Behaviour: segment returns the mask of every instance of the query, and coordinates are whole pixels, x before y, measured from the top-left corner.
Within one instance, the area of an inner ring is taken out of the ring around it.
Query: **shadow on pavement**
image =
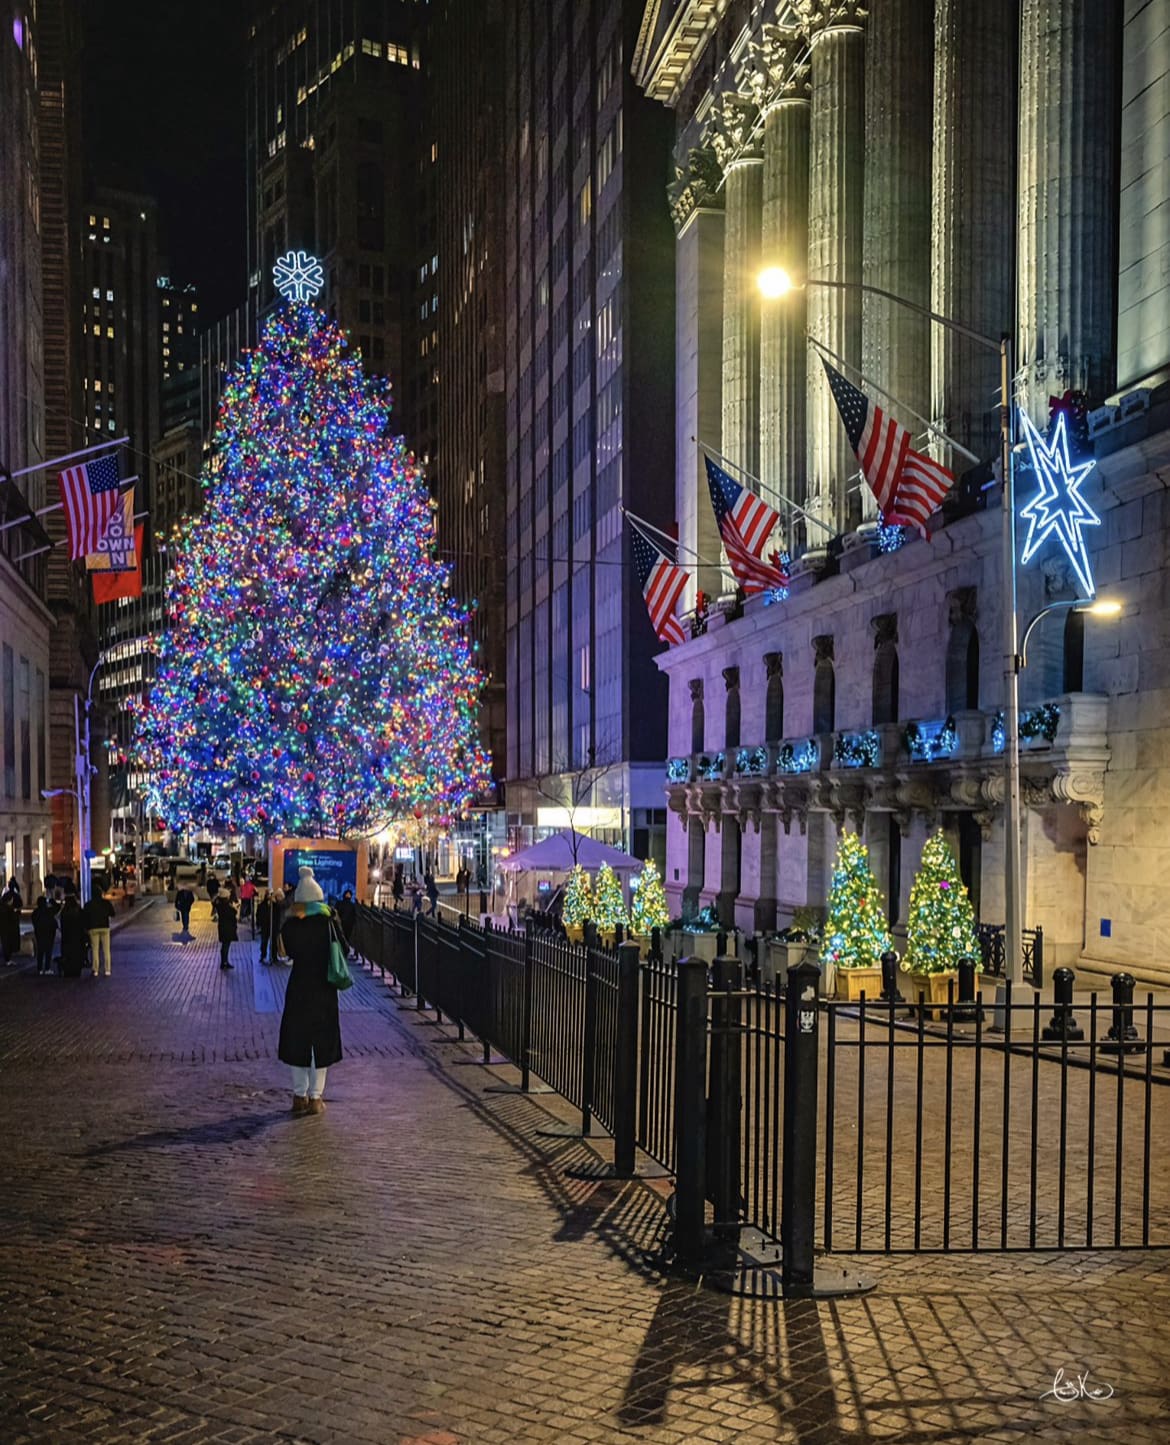
[[[94,1145],[82,1151],[78,1157],[90,1158],[138,1150],[164,1149],[171,1146],[227,1144],[253,1138],[282,1123],[299,1126],[305,1120],[293,1117],[287,1107],[274,1112],[241,1114],[184,1128],[156,1131],[121,1140]]]

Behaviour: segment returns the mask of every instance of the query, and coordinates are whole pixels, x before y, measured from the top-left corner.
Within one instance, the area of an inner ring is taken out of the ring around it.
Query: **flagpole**
[[[110,439],[83,449],[11,472],[5,474],[10,480],[39,471],[60,467],[62,464],[107,448],[124,444],[129,441],[129,435],[118,438]]]
[[[765,492],[791,511],[794,520],[799,519],[814,523],[832,536],[832,528],[821,519],[811,514],[803,507],[793,501],[777,489],[769,486],[744,468],[702,440],[692,435],[691,439],[698,447],[721,465],[737,472],[751,484],[751,488],[761,495]]]
[[[35,512],[31,511],[25,516],[15,520],[0,524],[0,532],[4,531],[26,524],[30,517],[37,518],[64,509],[64,503],[59,501],[36,510]],[[133,477],[122,479],[119,483],[119,493],[124,492],[127,486],[132,483],[136,483],[140,478],[136,473]]]
[[[921,424],[929,435],[936,437],[976,465],[980,465],[984,460],[962,445],[939,427],[922,416],[842,357],[806,330],[806,339],[820,352],[836,364],[853,373],[867,389],[874,391],[894,404],[898,409]]]
[[[650,533],[666,542],[676,549],[676,553],[680,550],[690,555],[699,565],[722,568],[722,561],[713,561],[690,547],[686,547],[679,541],[623,506],[623,513],[635,528],[645,534]],[[676,559],[676,565],[691,565],[689,564],[679,564]],[[654,537],[647,537],[652,543]]]
[[[28,552],[20,554],[11,560],[14,564],[31,558],[52,550],[66,541],[66,538],[61,538],[56,541]],[[149,517],[149,512],[135,514],[133,520],[135,524]]]

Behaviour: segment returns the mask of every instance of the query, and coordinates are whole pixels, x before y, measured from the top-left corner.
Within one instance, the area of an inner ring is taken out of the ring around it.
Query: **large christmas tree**
[[[912,885],[907,926],[908,944],[904,968],[921,973],[939,973],[956,969],[960,957],[970,957],[979,965],[981,954],[975,930],[974,910],[951,849],[940,829],[928,839],[924,847],[919,870]]]
[[[398,817],[455,815],[488,780],[488,759],[479,741],[477,719],[481,679],[466,632],[467,615],[449,593],[449,568],[436,557],[433,508],[421,473],[401,438],[391,434],[389,387],[366,376],[337,325],[311,305],[293,301],[269,317],[259,348],[246,355],[226,383],[206,474],[203,514],[180,525],[171,543],[165,631],[154,688],[137,730],[139,763],[153,777],[152,806],[173,825],[196,823],[269,835],[350,836],[369,833]]]
[[[882,953],[888,951],[892,945],[881,895],[869,865],[867,848],[858,835],[844,832],[840,839],[832,880],[821,958],[822,964],[832,963],[839,968],[879,968]]]

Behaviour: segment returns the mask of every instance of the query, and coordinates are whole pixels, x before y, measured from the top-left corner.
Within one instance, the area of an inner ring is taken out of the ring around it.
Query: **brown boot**
[[[307,1097],[294,1094],[292,1104],[292,1111],[294,1115],[307,1114],[310,1110],[310,1102]]]
[[[319,1098],[309,1098],[307,1102],[308,1113],[317,1114],[323,1114],[326,1110],[325,1100]]]

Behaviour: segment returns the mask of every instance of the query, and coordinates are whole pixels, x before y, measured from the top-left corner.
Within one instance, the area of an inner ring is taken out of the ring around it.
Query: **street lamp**
[[[1018,663],[1017,650],[1017,555],[1015,525],[1014,431],[1015,413],[1010,387],[1012,378],[1012,339],[1006,332],[997,341],[925,306],[868,283],[809,277],[799,284],[781,267],[769,264],[756,278],[763,296],[777,300],[795,290],[810,288],[854,292],[878,297],[908,309],[1000,356],[1000,415],[1002,491],[1002,547],[1004,582],[1003,646],[1005,694],[1005,799],[1004,803],[1006,976],[1010,982],[1022,983],[1023,975],[1020,827]]]
[[[1118,617],[1122,610],[1121,602],[1110,599],[1095,599],[1076,598],[1059,600],[1047,605],[1032,617],[1024,629],[1019,646],[1017,670],[1022,670],[1027,665],[1027,646],[1032,633],[1039,623],[1050,614],[1060,611],[1086,613],[1093,616],[1109,619]]]

